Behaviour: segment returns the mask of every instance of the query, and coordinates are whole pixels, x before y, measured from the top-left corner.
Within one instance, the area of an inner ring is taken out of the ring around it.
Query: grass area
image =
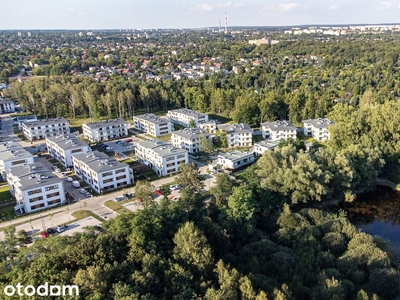
[[[6,201],[13,200],[13,198],[10,192],[9,186],[8,185],[4,185],[0,187],[0,202],[4,202]]]
[[[227,123],[233,121],[231,120],[233,119],[222,116],[214,114],[209,114],[209,119],[213,120],[217,120],[221,122],[222,123]]]
[[[16,216],[14,210],[15,203],[11,205],[7,205],[7,206],[0,207],[0,220],[1,222],[5,222],[15,218]]]
[[[303,135],[305,134],[302,132],[297,132],[297,138],[304,141],[306,143],[311,142],[315,142],[315,139],[310,136]]]
[[[100,221],[100,222],[104,222],[104,220],[97,215],[90,211],[86,210],[80,210],[75,212],[74,212],[71,214],[74,218],[78,220],[83,219],[88,217],[92,217]],[[68,223],[72,223],[77,220],[75,220]],[[64,223],[63,225],[65,225]]]
[[[171,134],[168,134],[160,136],[157,138],[165,142],[170,142],[171,140]]]
[[[149,171],[142,172],[136,176],[136,180],[146,180],[153,181],[159,179],[159,176],[152,170],[147,170]]]
[[[113,200],[109,200],[104,203],[105,206],[111,209],[117,213],[120,214],[122,214],[127,211],[130,211],[121,205],[129,203],[135,200],[131,199],[127,199],[120,202],[116,202]]]
[[[261,141],[264,140],[262,136],[263,135],[253,135],[253,142],[256,143]]]

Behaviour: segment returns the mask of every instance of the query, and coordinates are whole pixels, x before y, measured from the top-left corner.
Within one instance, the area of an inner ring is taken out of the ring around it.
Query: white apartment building
[[[172,126],[171,122],[167,119],[161,118],[153,114],[143,114],[145,115],[140,115],[133,117],[134,123],[134,128],[140,131],[145,132],[151,135],[156,137],[170,133],[172,130]]]
[[[31,141],[43,139],[50,136],[56,136],[61,134],[65,134],[65,135],[70,133],[69,123],[68,123],[67,119],[63,118],[58,118],[54,119],[45,119],[39,120],[32,122],[23,122],[22,127],[23,133],[26,138]]]
[[[181,164],[186,164],[189,162],[188,157],[188,152],[183,149],[174,147],[172,144],[157,140],[153,140],[141,141],[137,143],[135,148],[136,154],[138,161],[148,166],[154,170],[159,176],[165,176],[174,173],[178,171]]]
[[[26,164],[30,164],[34,163],[34,158],[32,154],[23,148],[20,144],[16,143],[9,142],[7,143],[0,143],[0,169],[1,175],[3,180],[6,180],[6,176],[10,171],[11,168],[17,166]]]
[[[79,139],[74,135],[70,134],[71,135],[60,135],[53,137],[46,137],[46,145],[49,153],[52,157],[56,159],[66,167],[68,168],[73,166],[72,156],[73,154],[84,153],[91,151],[91,147],[84,142]]]
[[[113,120],[108,120],[97,122],[88,123],[82,125],[84,137],[91,142],[95,142],[104,141],[126,137],[128,136],[128,129],[127,125],[125,121],[121,119],[111,119]]]
[[[14,124],[18,124],[19,129],[21,130],[22,128],[22,124],[26,122],[28,123],[37,121],[38,120],[36,115],[28,115],[26,116],[20,116],[13,119],[14,123]]]
[[[252,138],[254,130],[247,124],[240,123],[242,124],[223,124],[217,125],[218,130],[226,132],[226,136],[227,142],[228,147],[245,147],[252,146],[253,142]]]
[[[195,127],[198,127],[200,123],[207,122],[209,121],[209,118],[207,114],[202,113],[198,112],[185,108],[180,108],[182,109],[177,109],[168,111],[167,116],[170,121],[175,124],[178,124],[185,127],[190,127],[190,121],[194,119],[195,125]]]
[[[89,184],[92,189],[98,193],[102,193],[107,191],[111,191],[126,186],[132,185],[134,182],[133,170],[127,164],[118,162],[118,161],[104,153],[96,151],[91,152],[74,154],[72,157],[75,173],[79,178]]]
[[[323,141],[331,139],[330,138],[330,134],[328,130],[329,126],[334,124],[334,122],[326,118],[317,118],[319,119],[315,119],[305,120],[303,122],[303,129],[304,135],[308,136],[312,136],[315,140],[319,141]]]
[[[231,172],[238,170],[246,166],[251,164],[255,161],[254,157],[255,156],[251,153],[236,151],[229,151],[231,152],[223,153],[219,153],[217,157],[216,164],[218,167],[228,171]]]
[[[199,128],[186,128],[177,131],[173,131],[171,135],[171,141],[174,146],[180,148],[187,150],[190,153],[194,153],[199,151],[200,145],[200,137],[203,136],[211,141],[211,135],[203,129]]]
[[[277,141],[278,143],[281,139],[285,139],[291,138],[295,140],[296,139],[297,129],[290,121],[277,121],[273,122],[261,123],[262,129],[262,135],[264,139],[268,139],[272,141]]]
[[[278,143],[279,142],[275,142],[267,140],[262,140],[262,141],[255,143],[253,148],[253,152],[255,156],[262,156],[264,152],[271,150],[273,150],[277,147]]]
[[[11,194],[16,198],[17,204],[14,209],[19,214],[35,212],[63,204],[66,200],[63,181],[62,179],[53,174],[42,163],[38,162],[32,164],[28,164],[12,167],[10,171],[7,175],[7,179],[10,189]]]
[[[202,123],[199,124],[199,128],[203,129],[207,132],[211,134],[215,134],[217,130],[217,122],[214,120],[210,120],[210,121]]]
[[[15,112],[15,102],[11,100],[2,98],[0,96],[0,114],[6,113],[10,113]]]

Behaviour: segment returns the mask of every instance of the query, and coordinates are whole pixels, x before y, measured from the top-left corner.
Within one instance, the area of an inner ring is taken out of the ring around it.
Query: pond
[[[345,203],[341,205],[341,208],[345,210],[350,221],[364,232],[373,235],[371,236],[378,235],[390,241],[393,245],[397,253],[400,254],[400,192],[397,192],[387,187],[378,187],[376,191],[366,193],[358,195],[356,200],[352,203]]]

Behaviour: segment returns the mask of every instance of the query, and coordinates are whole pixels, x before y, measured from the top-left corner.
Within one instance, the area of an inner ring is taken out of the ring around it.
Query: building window
[[[125,172],[125,169],[118,169],[120,170],[116,170],[115,173],[116,174],[122,173]]]
[[[50,191],[51,190],[58,189],[58,185],[56,183],[56,185],[45,187],[45,191]]]
[[[104,180],[103,179],[103,184],[105,184],[113,181],[113,178],[108,179]]]
[[[51,198],[57,196],[61,195],[60,194],[59,192],[54,192],[56,193],[47,194],[46,196],[47,198]]]
[[[29,202],[32,203],[37,202],[43,200],[43,196],[38,196],[40,197],[37,197],[29,199]]]
[[[41,193],[42,191],[42,189],[38,189],[29,191],[28,192],[27,194],[29,195],[38,194],[36,193]]]
[[[124,175],[116,177],[116,180],[120,180],[126,178],[126,175]]]
[[[33,210],[41,208],[45,206],[45,205],[46,204],[42,203],[40,204],[39,204],[31,206],[31,210]]]
[[[50,201],[49,200],[48,205],[51,205],[56,204],[61,202],[61,199],[56,199],[54,200]]]
[[[110,176],[114,173],[110,172],[104,172],[106,173],[102,173],[102,177]]]

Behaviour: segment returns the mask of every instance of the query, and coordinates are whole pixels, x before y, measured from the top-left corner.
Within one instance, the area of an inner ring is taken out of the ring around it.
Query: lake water
[[[340,205],[347,213],[349,220],[363,231],[372,235],[378,235],[390,241],[395,248],[397,253],[400,254],[400,193],[386,187],[380,187],[375,191],[359,195],[354,203],[349,204],[347,203]]]

